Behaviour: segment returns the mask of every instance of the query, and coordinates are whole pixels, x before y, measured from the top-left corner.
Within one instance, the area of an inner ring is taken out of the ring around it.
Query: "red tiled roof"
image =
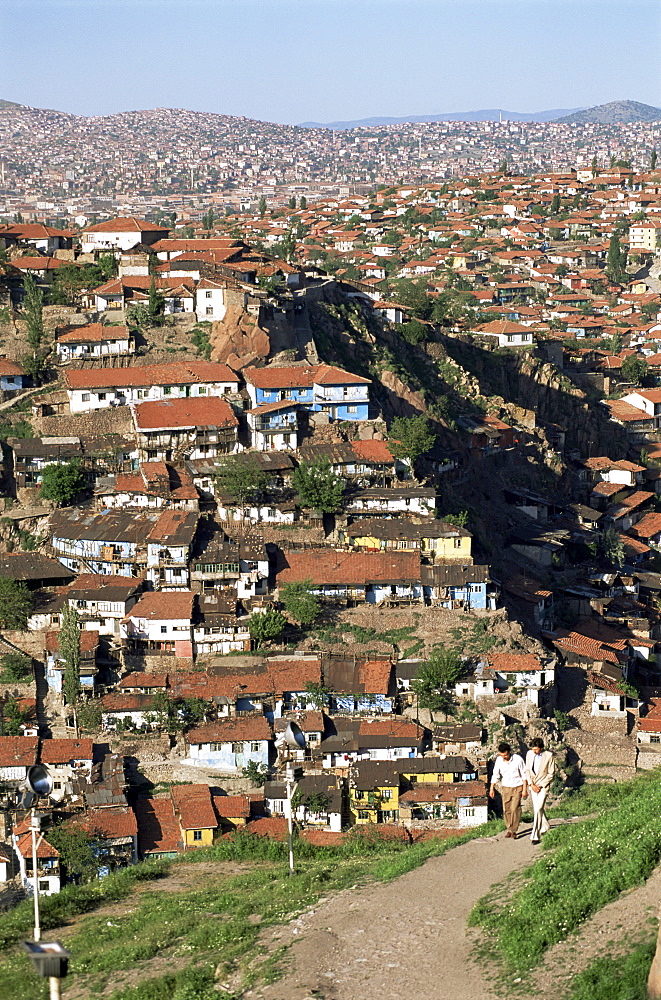
[[[227,366],[221,363],[191,360],[193,361],[165,363],[124,368],[99,368],[72,370],[65,372],[65,385],[70,389],[104,388],[115,387],[145,387],[155,385],[170,385],[208,383],[239,383],[236,374]]]
[[[384,441],[372,440],[356,440],[351,443],[352,451],[361,459],[365,461],[387,463],[391,464],[394,460],[388,444]]]
[[[79,326],[61,333],[57,332],[57,343],[85,343],[90,342],[99,343],[103,341],[129,339],[130,335],[128,326],[105,326],[100,323],[91,323],[83,326]]]
[[[24,256],[11,261],[11,265],[21,270],[56,270],[60,268],[70,266],[71,262],[62,260],[55,258],[35,256]]]
[[[37,858],[59,858],[59,852],[44,838],[43,834],[39,834],[37,838]],[[31,832],[27,832],[18,837],[17,849],[24,858],[29,858],[32,854],[32,836]]]
[[[232,819],[249,819],[251,814],[251,801],[246,795],[212,795],[213,803],[217,816],[221,818]]]
[[[25,371],[23,367],[16,362],[8,360],[7,358],[2,357],[0,360],[0,376],[6,376],[25,375]]]
[[[0,736],[0,767],[28,767],[35,764],[37,757],[38,737],[26,737]]]
[[[99,631],[89,630],[82,629],[80,633],[80,653],[93,654],[99,646]],[[50,631],[46,633],[46,649],[52,653],[59,653],[59,639],[60,633],[57,631]]]
[[[175,809],[179,816],[180,825],[184,830],[199,829],[217,829],[218,821],[213,805],[211,793],[208,785],[195,783],[188,785],[171,785],[170,793]]]
[[[325,550],[279,553],[277,579],[278,585],[310,579],[316,585],[354,584],[363,585],[373,583],[420,582],[420,555],[415,552],[377,551],[353,552]]]
[[[129,806],[114,806],[97,809],[89,809],[85,817],[81,817],[77,821],[84,825],[91,834],[110,839],[133,836],[137,835],[137,823],[135,814]]]
[[[359,735],[382,736],[409,739],[418,742],[425,731],[417,722],[392,719],[376,719],[372,720],[360,720]]]
[[[192,591],[152,591],[142,595],[124,620],[131,618],[140,618],[152,620],[184,620],[190,622],[192,614],[194,595]]]
[[[247,825],[247,830],[251,833],[260,836],[267,837],[274,840],[285,841],[288,835],[287,820],[283,817],[274,816],[272,817],[265,817],[254,820]]]
[[[161,232],[165,234],[169,233],[169,229],[151,222],[131,216],[129,217],[117,217],[85,228],[82,233],[94,233],[98,232],[103,233],[117,233],[134,232],[137,234],[144,232]]]
[[[93,739],[84,739],[62,738],[60,739],[46,739],[42,741],[41,750],[41,762],[47,764],[63,764],[75,760],[93,761]]]
[[[186,741],[190,744],[203,744],[213,742],[224,743],[228,742],[257,741],[268,741],[272,739],[272,731],[266,717],[256,715],[240,717],[209,723],[191,730],[186,735]]]
[[[488,660],[490,667],[495,670],[501,672],[526,672],[539,671],[544,669],[538,657],[533,654],[499,653],[489,654]]]
[[[661,513],[651,513],[646,514],[634,525],[630,528],[628,533],[634,537],[648,539],[657,534],[661,533]]]
[[[180,827],[175,815],[173,803],[169,797],[151,799],[139,798],[135,804],[135,811],[138,829],[139,854],[170,853],[183,851],[183,843]]]
[[[351,373],[334,366],[321,364],[312,366],[286,367],[277,367],[272,365],[264,368],[246,368],[243,373],[245,381],[262,389],[277,388],[310,387],[314,384],[326,384],[330,385],[349,384],[369,384],[371,380]]]
[[[119,681],[118,688],[133,688],[137,687],[145,689],[168,688],[168,674],[156,674],[134,671],[127,675]]]
[[[230,405],[224,398],[209,396],[143,402],[136,405],[134,409],[136,428],[141,431],[177,428],[204,427],[237,427],[239,422]]]

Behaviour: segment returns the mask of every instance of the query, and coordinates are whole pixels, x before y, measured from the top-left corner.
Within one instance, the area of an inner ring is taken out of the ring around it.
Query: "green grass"
[[[655,948],[655,941],[638,944],[628,956],[612,958],[608,956],[598,958],[585,970],[575,977],[568,1000],[647,1000],[646,984]]]
[[[599,811],[602,815],[551,830],[544,839],[545,854],[528,869],[524,883],[504,902],[492,894],[477,902],[469,921],[486,929],[490,947],[507,968],[521,972],[533,968],[553,944],[563,940],[591,916],[628,889],[645,882],[661,859],[661,782],[659,774],[653,772],[618,787],[606,786],[573,796],[570,800],[587,812]]]
[[[300,840],[296,846],[296,873],[288,876],[285,844],[242,834],[169,862],[148,863],[125,869],[89,886],[66,888],[60,895],[44,899],[44,927],[54,928],[78,914],[86,914],[66,943],[72,954],[70,970],[74,985],[94,995],[116,980],[118,972],[138,969],[149,978],[149,960],[158,957],[185,964],[185,969],[147,980],[149,984],[115,989],[111,1000],[203,1000],[219,994],[212,992],[208,969],[224,968],[228,977],[240,971],[244,989],[257,979],[277,976],[277,962],[272,956],[259,966],[260,950],[258,938],[261,928],[286,921],[325,894],[372,880],[388,881],[473,838],[497,832],[503,824],[492,823],[455,838],[429,840],[412,846],[383,837],[378,831],[357,831],[338,847],[318,848]],[[0,976],[2,1000],[41,1000],[47,996],[42,983],[33,975],[24,956],[12,945],[30,935],[31,907],[25,904],[0,917]],[[115,918],[89,912],[103,904],[128,897],[141,879],[150,878],[203,861],[248,862],[247,870],[205,887],[182,892],[150,891],[134,899],[134,911]]]

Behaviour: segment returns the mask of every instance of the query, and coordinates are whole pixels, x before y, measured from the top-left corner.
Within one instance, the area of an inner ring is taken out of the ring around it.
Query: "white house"
[[[434,517],[436,512],[436,491],[429,487],[416,487],[406,486],[394,488],[371,487],[358,491],[349,498],[346,509],[348,513],[358,516],[391,516],[412,515],[430,517]]]
[[[32,845],[32,834],[28,827],[25,831],[20,833],[15,830],[12,836],[14,850],[18,860],[21,884],[30,896],[34,896],[36,880],[38,894],[47,896],[59,893],[61,885],[59,859],[59,852],[45,839],[44,834],[40,831],[36,834],[37,842],[37,866],[36,879],[33,870]],[[18,829],[23,831],[26,825],[24,821]]]
[[[481,335],[496,338],[499,347],[531,347],[534,342],[533,334],[530,328],[507,320],[496,320],[476,328],[475,332]]]
[[[58,355],[64,362],[76,358],[85,358],[128,354],[133,353],[135,346],[133,337],[127,326],[111,326],[94,323],[67,329],[56,334],[57,340],[56,347]]]
[[[513,690],[534,704],[539,706],[541,701],[541,691],[546,687],[555,683],[555,659],[541,661],[535,654],[494,653],[489,656],[489,665],[495,681],[496,686],[499,691]]]
[[[66,371],[64,377],[71,413],[81,413],[146,400],[173,399],[191,397],[221,396],[238,393],[239,383],[237,375],[224,364],[205,361],[192,360],[162,364],[125,368],[98,368]]]
[[[120,635],[129,649],[147,653],[151,650],[172,653],[181,658],[191,659],[193,654],[192,641],[192,622],[193,604],[195,595],[188,590],[156,591],[143,594],[120,625]]]
[[[149,245],[168,237],[170,230],[151,222],[131,216],[129,217],[117,217],[85,228],[81,236],[81,248],[83,253],[90,253],[111,250],[127,251],[139,244],[145,244]]]
[[[226,290],[223,284],[203,276],[196,287],[196,312],[198,320],[220,321],[224,319],[227,309],[226,296]]]

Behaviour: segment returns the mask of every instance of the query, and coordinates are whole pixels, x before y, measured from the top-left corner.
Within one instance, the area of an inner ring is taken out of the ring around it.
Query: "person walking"
[[[534,845],[539,843],[542,835],[548,831],[549,824],[545,811],[545,806],[550,784],[555,773],[555,764],[553,754],[549,751],[544,749],[544,741],[538,737],[531,740],[530,749],[525,756],[526,775],[529,786],[534,815],[531,833],[531,841]]]
[[[515,839],[521,818],[521,800],[527,798],[528,792],[528,784],[526,770],[523,759],[519,754],[513,753],[511,747],[508,743],[503,742],[498,745],[498,754],[492,773],[489,797],[493,799],[495,795],[495,785],[500,782],[500,791],[503,807],[503,814],[507,830],[506,834],[507,838]]]

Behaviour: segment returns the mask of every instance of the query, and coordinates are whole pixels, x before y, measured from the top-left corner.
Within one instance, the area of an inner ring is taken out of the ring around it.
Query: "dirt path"
[[[539,852],[530,842],[524,826],[517,841],[506,840],[503,833],[496,838],[481,838],[456,848],[390,883],[347,890],[321,903],[284,928],[277,928],[268,944],[277,946],[292,945],[285,960],[286,974],[277,983],[246,992],[245,997],[268,1000],[412,1000],[491,1000],[495,997],[484,974],[471,958],[472,941],[465,924],[472,906],[489,888],[522,866],[529,864]]]

